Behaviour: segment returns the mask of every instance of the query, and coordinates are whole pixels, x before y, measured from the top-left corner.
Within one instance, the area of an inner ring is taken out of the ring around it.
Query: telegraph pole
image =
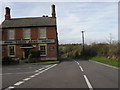
[[[84,54],[84,49],[85,51],[84,44],[84,32],[86,31],[80,31],[82,32],[82,36],[83,48],[82,47],[83,51],[83,56]]]

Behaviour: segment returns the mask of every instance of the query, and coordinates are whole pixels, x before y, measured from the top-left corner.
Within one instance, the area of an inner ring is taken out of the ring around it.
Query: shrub
[[[30,53],[28,57],[28,61],[29,63],[33,63],[37,62],[37,58],[41,57],[40,56],[40,51],[39,50],[37,51],[30,51]]]
[[[12,58],[8,56],[4,56],[2,59],[2,64],[10,64],[12,62]]]

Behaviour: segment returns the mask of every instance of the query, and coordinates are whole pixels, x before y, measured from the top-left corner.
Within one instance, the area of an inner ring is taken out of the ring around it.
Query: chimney
[[[55,10],[55,5],[53,5],[55,4],[51,5],[52,9],[52,17],[54,17],[55,19],[56,15]]]
[[[6,9],[5,18],[5,20],[10,20],[11,16],[10,15],[10,8],[8,7],[4,8]]]

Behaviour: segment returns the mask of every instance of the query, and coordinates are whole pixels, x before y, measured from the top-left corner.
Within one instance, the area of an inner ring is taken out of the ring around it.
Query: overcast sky
[[[8,5],[11,9],[11,16],[12,18],[21,17],[40,17],[44,15],[52,16],[51,15],[51,5],[54,4],[56,5],[57,24],[58,35],[60,44],[71,43],[80,43],[82,42],[81,35],[81,30],[84,30],[85,32],[85,42],[88,44],[94,42],[107,42],[107,38],[108,40],[111,32],[112,39],[114,40],[118,40],[118,3],[116,2],[52,2],[54,3],[48,2],[22,2],[24,3],[16,2],[8,2],[10,3],[4,2],[6,3],[2,3],[2,17],[0,17],[0,24],[4,19],[4,12],[5,12],[4,8]]]

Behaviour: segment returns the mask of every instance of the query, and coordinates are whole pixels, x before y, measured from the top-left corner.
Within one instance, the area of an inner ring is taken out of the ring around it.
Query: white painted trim
[[[16,55],[16,46],[15,45],[8,45],[8,56],[13,57],[17,56]],[[14,55],[10,55],[10,53],[9,46],[14,46],[14,52],[15,54]]]
[[[39,44],[39,49],[40,51],[40,46],[45,46],[46,48],[46,54],[44,55],[39,55],[42,56],[47,56],[47,44]]]

